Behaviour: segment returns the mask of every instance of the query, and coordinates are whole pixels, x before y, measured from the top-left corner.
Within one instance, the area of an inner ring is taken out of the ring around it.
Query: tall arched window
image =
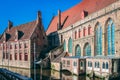
[[[81,49],[79,45],[77,45],[75,49],[75,56],[81,56]]]
[[[114,55],[115,53],[115,26],[112,20],[110,19],[107,24],[108,24],[107,31],[107,40],[108,48],[107,46],[108,54],[109,55]]]
[[[98,23],[95,30],[95,38],[96,44],[95,42],[96,47],[95,45],[96,51],[96,55],[102,55],[102,28],[99,23]]]
[[[68,52],[71,53],[72,53],[72,39],[70,38],[68,42]]]
[[[81,37],[81,33],[80,28],[78,33],[79,39]]]
[[[66,51],[66,41],[64,39],[64,51]]]
[[[90,44],[87,43],[85,46],[84,51],[85,56],[91,56],[91,48]]]

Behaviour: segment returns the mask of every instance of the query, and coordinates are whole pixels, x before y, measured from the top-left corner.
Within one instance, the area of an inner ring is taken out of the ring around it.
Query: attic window
[[[81,14],[81,19],[84,19],[87,15],[88,17],[88,12],[83,10]]]

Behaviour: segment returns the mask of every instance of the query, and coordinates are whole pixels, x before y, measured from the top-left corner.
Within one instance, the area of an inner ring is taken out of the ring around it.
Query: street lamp
[[[40,70],[41,75],[40,80],[42,80],[42,59],[39,59],[41,60],[35,63],[36,64],[41,64],[41,69],[40,67],[41,72]]]

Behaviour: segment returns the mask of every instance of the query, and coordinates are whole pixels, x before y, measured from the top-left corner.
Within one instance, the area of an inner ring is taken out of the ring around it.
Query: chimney
[[[18,30],[16,28],[15,39],[17,41],[19,36],[18,35]]]
[[[37,22],[40,22],[41,20],[41,13],[42,12],[38,11],[37,16]]]
[[[8,32],[13,26],[13,24],[9,19],[8,24]]]
[[[6,33],[4,33],[4,42],[6,42]]]
[[[61,29],[61,12],[62,11],[58,10],[58,30]]]

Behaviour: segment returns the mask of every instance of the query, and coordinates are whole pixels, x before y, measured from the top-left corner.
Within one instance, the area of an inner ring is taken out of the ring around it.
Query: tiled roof
[[[20,31],[18,32],[23,34],[22,35],[19,40],[30,39],[31,36],[36,27],[36,21],[34,21],[24,24],[18,26],[12,27],[8,30],[7,29],[5,30],[7,31],[3,32],[9,35],[10,36],[8,40],[8,41],[12,41],[15,40],[16,32],[16,31]],[[5,40],[4,39],[4,34],[3,35],[1,38],[1,41]]]
[[[64,22],[66,17],[68,16],[68,17],[63,27],[61,28],[65,28],[71,25],[79,20],[83,19],[81,18],[81,14],[83,11],[87,11],[88,13],[88,15],[97,11],[105,7],[106,7],[116,1],[118,0],[83,0],[83,1],[73,7],[69,9],[64,12],[61,13],[61,23],[63,23]],[[59,16],[55,16],[52,20],[49,26],[48,27],[47,31],[46,32],[47,35],[53,32],[57,31],[58,17]]]

